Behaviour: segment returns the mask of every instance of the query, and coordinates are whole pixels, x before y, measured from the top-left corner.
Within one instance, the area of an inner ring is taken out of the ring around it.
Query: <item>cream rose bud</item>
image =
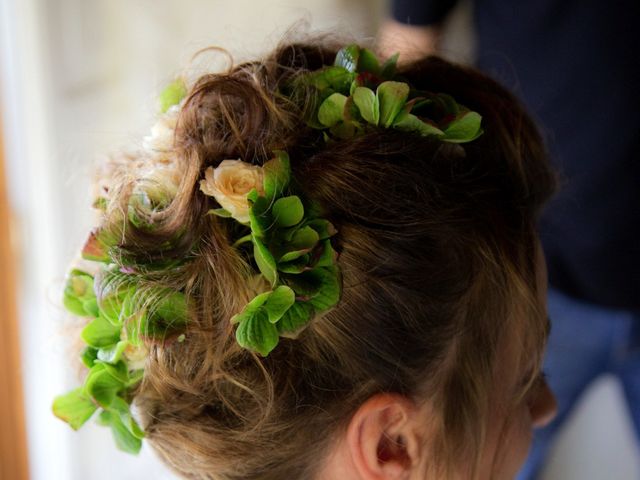
[[[206,195],[213,196],[220,205],[231,214],[233,218],[242,223],[249,223],[249,217],[248,213],[249,207],[247,195],[254,187],[260,195],[264,195],[263,182],[263,172],[261,167],[239,160],[223,160],[217,168],[209,167],[205,172],[205,179],[200,181],[200,188]]]

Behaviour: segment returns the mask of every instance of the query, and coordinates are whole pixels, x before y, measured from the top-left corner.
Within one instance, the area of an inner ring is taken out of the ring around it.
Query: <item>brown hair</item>
[[[417,399],[432,398],[441,413],[439,451],[444,466],[456,455],[465,453],[478,460],[500,332],[512,331],[516,322],[527,325],[528,336],[523,338],[522,355],[531,358],[541,355],[544,323],[535,309],[535,220],[541,206],[555,188],[539,134],[519,102],[501,86],[477,71],[431,56],[402,67],[399,74],[417,88],[450,94],[460,103],[482,114],[484,135],[463,147],[405,132],[381,128],[349,140],[328,143],[302,122],[305,100],[281,94],[294,76],[332,63],[337,49],[325,44],[287,44],[264,60],[237,65],[225,73],[203,75],[191,88],[179,115],[174,152],[184,175],[174,202],[156,215],[154,231],[126,224],[118,251],[130,262],[168,261],[168,267],[144,272],[144,282],[186,291],[192,311],[184,342],[153,344],[135,400],[150,443],[176,472],[189,479],[310,479],[318,472],[333,437],[345,428],[354,411],[369,397],[380,392],[397,392]],[[289,152],[296,189],[321,205],[338,231],[335,241],[343,282],[342,299],[336,307],[317,318],[295,339],[283,339],[269,356],[263,359],[238,346],[229,319],[255,295],[248,281],[255,268],[232,244],[235,222],[204,214],[216,203],[197,189],[205,168],[236,158],[262,165],[277,148]],[[118,189],[119,205],[126,205],[131,186]],[[184,260],[177,267],[169,261]]]

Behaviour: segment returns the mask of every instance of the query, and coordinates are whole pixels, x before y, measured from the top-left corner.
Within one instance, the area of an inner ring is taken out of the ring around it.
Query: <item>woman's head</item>
[[[484,135],[467,145],[454,145],[400,130],[377,128],[344,141],[324,142],[318,131],[305,126],[305,96],[293,98],[282,93],[297,75],[332,63],[336,49],[297,44],[281,47],[266,60],[237,66],[225,73],[202,76],[191,88],[179,112],[172,152],[183,174],[173,202],[163,210],[155,230],[126,225],[119,247],[127,259],[175,259],[189,256],[189,262],[146,273],[145,282],[183,290],[189,300],[190,316],[184,341],[152,345],[136,400],[149,441],[171,467],[187,478],[235,479],[330,478],[419,478],[429,473],[466,478],[476,475],[494,478],[513,468],[504,446],[520,445],[526,453],[523,437],[546,414],[543,384],[537,378],[547,327],[544,303],[545,284],[535,227],[536,215],[555,186],[538,133],[519,103],[505,89],[478,72],[432,57],[402,67],[398,73],[415,88],[448,94],[483,117]],[[206,169],[230,158],[263,165],[276,149],[288,151],[295,187],[323,210],[339,232],[334,238],[343,284],[341,302],[315,319],[294,339],[285,339],[264,359],[237,346],[229,320],[259,289],[252,280],[251,262],[233,244],[231,223],[206,212],[216,204],[197,189]],[[116,190],[117,203],[127,204],[132,192],[131,183]]]

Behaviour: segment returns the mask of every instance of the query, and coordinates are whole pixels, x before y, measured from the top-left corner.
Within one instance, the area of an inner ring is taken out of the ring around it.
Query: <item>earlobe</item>
[[[355,468],[362,480],[405,480],[410,478],[412,471],[418,463],[420,433],[418,427],[417,408],[413,401],[399,394],[384,393],[373,396],[364,403],[353,416],[347,432],[347,441]]]

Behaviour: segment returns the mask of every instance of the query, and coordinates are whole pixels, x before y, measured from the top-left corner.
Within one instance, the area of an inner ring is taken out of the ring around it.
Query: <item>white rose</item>
[[[231,214],[233,218],[242,223],[249,223],[249,218],[248,212],[249,206],[247,195],[254,187],[260,195],[264,194],[263,185],[263,174],[262,167],[238,160],[223,160],[217,168],[209,167],[205,172],[205,179],[200,181],[200,188],[206,195],[213,196],[220,205]]]
[[[176,104],[168,109],[166,113],[161,116],[151,130],[151,135],[144,137],[143,142],[143,148],[150,152],[165,152],[171,150],[174,144],[175,129],[177,124],[179,109]]]

